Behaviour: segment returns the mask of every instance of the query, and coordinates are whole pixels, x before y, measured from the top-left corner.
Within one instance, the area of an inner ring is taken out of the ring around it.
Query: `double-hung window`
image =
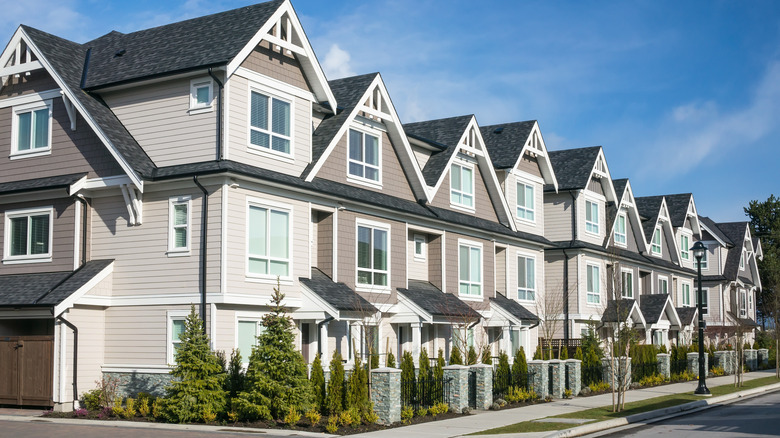
[[[175,197],[169,199],[169,235],[168,252],[186,252],[190,250],[190,243],[191,239],[190,232],[190,213],[191,199],[188,195],[183,197]]]
[[[741,270],[745,270],[745,258],[746,252],[743,248],[743,251],[742,251],[739,263],[739,269]]]
[[[680,255],[682,260],[686,260],[686,261],[690,259],[690,239],[688,235],[682,234],[680,237],[680,250],[681,254]]]
[[[521,255],[518,255],[518,300],[533,301],[535,300],[535,258]]]
[[[355,177],[373,182],[380,182],[380,156],[379,137],[353,129],[349,129],[349,145],[348,172],[351,177]]]
[[[682,304],[687,307],[691,306],[691,290],[690,284],[686,283],[681,283]]]
[[[482,296],[482,245],[462,242],[459,245],[459,294],[462,296]]]
[[[290,276],[290,210],[261,204],[250,203],[248,209],[248,241],[247,272],[249,276],[268,277],[275,278],[280,277],[285,278]]]
[[[586,293],[587,291],[587,304],[600,304],[600,288],[601,284],[600,271],[600,267],[596,265],[592,265],[588,264],[586,268],[587,276]]]
[[[11,211],[7,211],[5,215],[5,260],[49,261],[52,254],[52,220],[53,208],[48,208]]]
[[[662,253],[662,241],[661,239],[662,231],[660,227],[657,227],[654,232],[652,237],[651,246],[651,252],[653,255],[660,256]]]
[[[250,107],[250,145],[256,147],[287,155],[291,155],[291,103],[287,101],[257,91],[252,89]]]
[[[747,302],[746,295],[747,295],[745,290],[740,290],[739,293],[739,313],[740,317],[746,317],[747,315]]]
[[[176,363],[175,359],[176,353],[181,346],[186,327],[186,319],[187,311],[180,311],[169,311],[167,315],[167,331],[168,335],[167,356],[167,363],[172,365]]]
[[[459,164],[452,164],[450,173],[451,199],[452,204],[470,209],[474,209],[474,172],[472,167]]]
[[[389,285],[389,231],[389,227],[383,227],[365,224],[359,224],[357,227],[357,285],[380,286],[385,287]]]
[[[11,155],[18,155],[40,153],[44,153],[51,150],[52,114],[52,104],[50,100],[41,102],[14,107],[13,130],[12,139],[12,151]]]
[[[621,270],[621,296],[625,298],[633,298],[633,271],[627,270]]]
[[[614,235],[614,241],[616,245],[624,247],[627,245],[626,222],[626,214],[618,214],[616,221]]]
[[[586,200],[586,231],[590,233],[599,234],[599,212],[598,203]]]
[[[534,186],[520,182],[517,182],[517,217],[520,219],[524,219],[530,221],[535,221],[534,194]]]
[[[658,280],[658,289],[656,293],[663,294],[669,293],[668,292],[668,279],[665,277],[659,277]]]

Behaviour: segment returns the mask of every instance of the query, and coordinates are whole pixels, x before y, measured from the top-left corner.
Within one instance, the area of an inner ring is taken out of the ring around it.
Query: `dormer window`
[[[662,246],[661,237],[662,231],[660,227],[657,227],[654,232],[652,238],[651,247],[651,251],[652,255],[661,256],[662,252]]]
[[[380,166],[381,160],[379,142],[379,137],[354,129],[349,129],[349,145],[348,172],[349,176],[375,183],[380,182]]]
[[[615,244],[619,246],[625,247],[627,245],[626,222],[626,214],[620,214],[617,218],[615,226],[614,239]]]
[[[597,203],[592,201],[586,200],[586,231],[590,233],[597,234],[599,233],[599,207]]]
[[[18,106],[13,109],[14,114],[12,130],[13,130],[12,138],[13,140],[11,156],[20,155],[36,155],[50,153],[51,147],[51,136],[52,104],[51,100],[31,104]]]
[[[684,234],[680,236],[680,247],[681,259],[686,261],[690,259],[690,250],[689,252],[690,244],[690,239],[688,235]]]
[[[474,172],[472,167],[460,164],[452,164],[450,174],[451,196],[451,204],[473,210],[474,208]]]
[[[285,155],[291,155],[291,103],[287,101],[253,90],[251,93],[250,112],[250,147]]]
[[[520,182],[517,183],[517,218],[529,221],[535,221],[534,190],[534,186]]]
[[[213,87],[211,79],[195,79],[190,82],[190,114],[196,114],[202,112],[207,112],[212,110],[213,92]]]

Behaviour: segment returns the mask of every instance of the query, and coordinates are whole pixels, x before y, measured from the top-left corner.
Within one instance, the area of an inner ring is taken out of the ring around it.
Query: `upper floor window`
[[[591,233],[598,234],[599,232],[599,211],[598,204],[592,201],[586,200],[586,231]]]
[[[740,257],[739,266],[740,270],[745,270],[745,258],[746,252],[743,248],[743,250]]]
[[[451,197],[451,203],[455,205],[465,207],[470,209],[474,209],[474,172],[473,168],[465,165],[457,164],[453,164],[450,173]]]
[[[662,253],[662,241],[661,239],[662,231],[660,227],[657,227],[654,232],[651,243],[651,254],[660,256]]]
[[[702,315],[708,315],[708,295],[709,289],[705,288],[703,289],[702,290]],[[694,305],[698,305],[698,297],[697,299],[698,294],[696,291],[694,294]]]
[[[627,242],[626,225],[626,214],[619,214],[617,217],[615,226],[614,239],[615,244],[619,246],[626,246]]]
[[[739,293],[740,297],[739,298],[739,313],[740,317],[746,317],[747,315],[747,304],[746,300],[747,300],[746,296],[747,294],[745,290],[740,290]]]
[[[32,261],[50,261],[52,254],[52,220],[53,208],[48,208],[11,211],[7,211],[5,215],[5,260]]]
[[[535,258],[521,255],[518,258],[518,299],[520,300],[535,301]]]
[[[51,100],[50,100],[14,107],[13,112],[14,113],[12,131],[12,148],[11,155],[22,155],[44,153],[50,152],[51,148],[52,116],[52,104]]]
[[[469,296],[482,296],[482,259],[481,254],[482,248],[480,244],[464,243],[459,243],[459,291],[460,295]]]
[[[587,291],[587,304],[600,304],[600,288],[601,284],[600,267],[596,265],[592,265],[588,264],[586,268],[587,276],[586,293]]]
[[[414,258],[418,260],[426,260],[426,245],[427,241],[424,235],[415,235],[413,240],[414,244]]]
[[[656,293],[663,294],[667,294],[668,292],[668,279],[665,277],[659,277],[658,280],[658,289]]]
[[[681,259],[686,261],[690,259],[690,239],[688,235],[682,234],[680,237],[680,245]]]
[[[682,305],[687,307],[692,305],[691,304],[691,289],[690,284],[686,283],[681,283],[681,285]]]
[[[385,226],[376,226],[360,224],[357,228],[357,284],[362,285],[385,286],[389,286],[389,241],[388,237],[389,231],[389,227]]]
[[[349,145],[348,172],[350,176],[375,182],[380,182],[380,170],[381,157],[378,137],[357,130],[349,129]]]
[[[633,298],[633,271],[627,270],[623,270],[621,273],[621,296],[625,298]]]
[[[188,195],[183,197],[175,197],[169,199],[169,233],[168,252],[188,252],[190,249],[190,213],[191,199]]]
[[[250,115],[251,119],[250,134],[250,144],[263,149],[287,155],[291,154],[291,103],[287,101],[252,90],[251,97]]]
[[[290,276],[290,210],[288,209],[250,203],[248,210],[248,240],[247,271],[248,275],[273,278]]]
[[[190,114],[195,114],[201,112],[211,111],[213,98],[213,87],[211,79],[198,78],[200,79],[195,79],[190,82]]]
[[[699,261],[695,259],[694,262],[695,267],[698,267],[699,263],[701,265],[701,269],[704,270],[708,269],[708,251],[705,250],[702,257],[700,263]]]
[[[517,217],[520,219],[524,219],[530,221],[535,221],[534,194],[534,186],[524,183],[518,182],[517,187]]]

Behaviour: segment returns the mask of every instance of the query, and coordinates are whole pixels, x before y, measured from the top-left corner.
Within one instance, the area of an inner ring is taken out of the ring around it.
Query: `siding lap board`
[[[480,171],[479,167],[474,165],[474,196],[475,216],[487,220],[498,222],[498,218],[491,198],[488,192],[483,178]],[[431,204],[436,207],[453,210],[450,203],[450,169],[446,169],[442,183]]]

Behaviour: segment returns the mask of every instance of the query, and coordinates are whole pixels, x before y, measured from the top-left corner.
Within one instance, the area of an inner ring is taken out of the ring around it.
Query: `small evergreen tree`
[[[474,346],[470,346],[468,351],[467,360],[467,365],[474,365],[478,363],[478,356]]]
[[[460,349],[456,346],[452,346],[451,354],[449,364],[452,365],[463,365],[463,360]]]
[[[166,421],[179,423],[201,421],[205,412],[216,413],[223,412],[225,408],[225,392],[223,388],[223,383],[225,376],[223,368],[218,357],[209,347],[209,338],[204,332],[203,323],[196,312],[193,304],[190,314],[186,317],[184,332],[180,337],[180,343],[175,355],[176,364],[170,373],[174,379],[166,389],[166,396],[161,402],[161,415]]]
[[[317,354],[313,363],[312,364],[311,375],[310,379],[311,385],[314,395],[314,402],[318,411],[323,411],[325,406],[326,389],[325,384],[324,373],[321,361],[321,355]]]
[[[345,376],[341,353],[335,350],[330,365],[330,378],[327,385],[326,405],[326,409],[329,415],[339,415],[344,409],[344,380]]]
[[[575,359],[582,361],[583,359],[583,352],[581,348],[582,347],[577,347],[575,351],[574,358]]]
[[[348,379],[348,384],[346,398],[346,408],[349,410],[356,410],[362,414],[366,414],[370,412],[370,407],[368,389],[368,378],[367,371],[362,362],[359,354],[355,356],[354,367]]]
[[[443,370],[445,366],[445,362],[442,349],[438,349],[438,357],[436,365],[433,369],[433,376],[436,387],[435,396],[436,394],[437,398],[431,401],[435,404],[436,403],[443,402],[443,392],[441,387],[443,380]]]
[[[559,359],[561,360],[565,360],[569,359],[568,354],[568,348],[564,346],[561,346],[559,352]]]
[[[388,351],[386,359],[386,367],[393,368],[397,367],[396,366],[395,357],[391,351]]]
[[[370,369],[375,369],[379,367],[379,355],[377,354],[372,354],[370,357]]]
[[[426,399],[429,394],[428,388],[425,385],[429,383],[432,376],[431,371],[430,362],[426,348],[422,348],[418,360],[419,365],[418,376],[418,386],[417,384],[418,400],[424,405],[431,405],[430,400]],[[424,385],[423,381],[427,382]]]
[[[492,357],[490,349],[487,345],[482,349],[481,356],[481,363],[489,365],[492,365]]]
[[[538,343],[537,348],[533,356],[533,360],[542,360],[542,348],[540,343],[539,345]]]
[[[430,367],[430,360],[426,348],[422,348],[418,359],[419,363],[419,370],[418,377],[421,379],[426,379],[430,377],[431,368]]]
[[[499,355],[499,361],[498,366],[496,369],[496,375],[494,380],[496,387],[497,391],[504,392],[511,384],[511,373],[510,366],[508,360],[508,355],[502,350]]]
[[[284,295],[277,284],[271,299],[272,311],[263,317],[262,323],[265,328],[264,332],[258,336],[258,344],[253,348],[247,371],[246,390],[239,395],[237,404],[239,412],[245,419],[268,418],[281,419],[292,409],[302,412],[310,408],[313,397],[307,374],[307,367],[301,354],[294,346],[295,335],[293,329],[294,325],[283,304]]]
[[[225,381],[225,390],[230,400],[234,399],[240,392],[244,390],[245,382],[245,373],[242,364],[242,357],[239,349],[233,349],[227,369],[227,377]]]
[[[401,382],[402,386],[405,385],[410,388],[415,388],[416,386],[415,368],[412,354],[408,351],[404,351],[401,360]],[[407,391],[402,398],[402,406],[412,406],[412,398],[416,395],[411,391]]]
[[[525,386],[528,372],[526,356],[522,346],[516,351],[512,368],[513,385],[518,386]]]

